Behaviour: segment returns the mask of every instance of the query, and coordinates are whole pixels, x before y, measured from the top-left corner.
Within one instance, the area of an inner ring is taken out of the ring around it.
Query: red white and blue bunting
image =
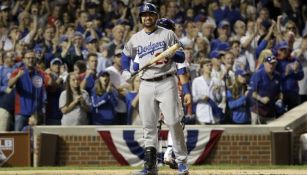
[[[97,130],[100,135],[111,152],[115,158],[121,165],[140,166],[143,164],[144,153],[143,128],[129,129],[113,128],[108,130],[104,129],[99,129]],[[224,129],[193,128],[187,128],[184,130],[188,152],[188,164],[201,164],[206,158],[220,137]],[[158,159],[162,159],[165,150],[167,146],[167,140],[168,130],[161,130],[159,136]]]

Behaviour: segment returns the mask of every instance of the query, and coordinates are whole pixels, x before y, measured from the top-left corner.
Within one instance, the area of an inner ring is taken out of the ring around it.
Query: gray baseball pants
[[[163,112],[164,118],[164,123],[168,126],[173,142],[173,146],[176,159],[178,163],[187,163],[187,149],[183,132],[180,122],[179,110],[178,103],[178,95],[177,84],[175,76],[171,76],[160,81],[148,81],[142,80],[140,85],[139,94],[139,110],[143,125],[144,133],[145,147],[153,147],[157,148],[157,137],[158,132],[157,125],[159,118],[159,111]]]

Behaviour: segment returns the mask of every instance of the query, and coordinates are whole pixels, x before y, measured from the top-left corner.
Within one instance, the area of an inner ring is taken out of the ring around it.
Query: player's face
[[[141,15],[141,19],[143,26],[149,28],[155,26],[156,22],[156,21],[158,18],[158,16],[154,13],[148,12],[146,12]]]

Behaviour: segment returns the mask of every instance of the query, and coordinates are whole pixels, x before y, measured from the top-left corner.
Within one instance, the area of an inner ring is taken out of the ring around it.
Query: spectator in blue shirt
[[[273,56],[269,56],[264,59],[263,67],[256,71],[252,77],[249,86],[249,94],[252,98],[251,114],[252,120],[252,124],[266,124],[272,121],[277,117],[275,111],[275,104],[277,101],[282,99],[281,86],[281,82],[280,77],[275,70],[277,62],[276,58]]]
[[[11,88],[15,87],[16,91],[15,98],[15,131],[21,131],[26,124],[28,119],[31,115],[36,115],[39,122],[42,118],[44,113],[43,108],[46,95],[45,88],[51,84],[50,78],[47,74],[40,70],[35,66],[35,54],[32,50],[28,50],[24,55],[23,60],[23,66],[13,71],[11,75],[9,80],[8,85]]]
[[[239,69],[235,71],[235,81],[231,88],[227,90],[227,95],[226,93],[228,106],[231,111],[231,114],[232,122],[238,124],[250,124],[251,122],[251,118],[250,105],[247,94],[247,72],[241,69]]]
[[[278,62],[275,70],[281,74],[282,91],[284,95],[283,101],[287,108],[289,110],[300,104],[300,100],[299,91],[298,81],[302,80],[304,76],[304,74],[301,63],[297,60],[299,59],[290,56],[290,50],[287,41],[283,41],[279,43],[278,43],[276,47],[277,53]]]
[[[267,21],[263,21],[261,24],[262,28],[261,28],[265,33],[260,37],[258,41],[258,45],[256,49],[256,58],[258,59],[259,56],[262,50],[267,49],[272,49],[274,45],[275,41],[276,40],[273,31],[274,33],[274,29],[276,25],[277,24],[273,21],[274,22]]]
[[[54,55],[56,51],[56,46],[53,40],[56,36],[55,31],[57,29],[53,28],[55,27],[49,26],[44,30],[43,38],[44,39],[40,42],[36,44],[39,47],[43,48],[44,52],[44,56],[43,56],[45,64],[46,67],[50,67],[50,62],[54,57]]]
[[[86,90],[89,94],[89,95],[91,94],[91,90],[94,86],[96,78],[97,60],[97,54],[95,53],[90,53],[88,54],[87,63],[87,68],[84,79],[82,80],[81,85],[81,89],[82,89]]]
[[[112,84],[110,80],[110,75],[108,72],[102,71],[101,73],[100,71],[98,78],[95,82],[95,86],[92,90],[91,96],[92,108],[92,121],[94,125],[110,125],[115,124],[115,111],[114,109],[117,104],[117,101],[114,93],[112,90]]]
[[[47,97],[46,110],[46,125],[59,125],[61,124],[62,112],[60,111],[59,104],[59,100],[61,93],[64,89],[65,88],[64,83],[64,79],[61,77],[60,68],[63,63],[61,59],[57,58],[54,58],[50,63],[50,69],[47,69],[45,72],[49,75],[52,80],[52,81],[51,85],[46,88]]]
[[[70,39],[72,40],[71,42],[69,38],[68,41],[67,46],[64,47],[66,48],[62,50],[61,57],[64,63],[67,64],[68,70],[69,72],[73,71],[74,65],[78,60],[83,60],[84,56],[82,53],[83,48],[82,47],[83,41],[83,37],[82,33],[78,32],[75,32],[73,36],[74,37]],[[64,52],[66,53],[63,53]]]

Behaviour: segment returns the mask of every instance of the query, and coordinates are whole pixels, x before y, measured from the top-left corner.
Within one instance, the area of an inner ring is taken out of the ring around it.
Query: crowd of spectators
[[[139,0],[1,0],[0,9],[0,131],[14,130],[19,131],[30,123],[53,125],[113,125],[140,124],[138,113],[138,90],[140,78],[136,77],[129,83],[121,76],[121,53],[126,41],[135,33],[142,29],[139,19],[139,6],[144,2]],[[182,44],[183,44],[191,82],[193,106],[184,106],[184,111],[188,123],[207,124],[227,123],[246,124],[264,124],[273,120],[286,111],[306,101],[307,97],[307,56],[307,6],[304,1],[294,0],[168,0],[151,0],[159,9],[160,18],[172,19],[176,25],[175,33]]]

